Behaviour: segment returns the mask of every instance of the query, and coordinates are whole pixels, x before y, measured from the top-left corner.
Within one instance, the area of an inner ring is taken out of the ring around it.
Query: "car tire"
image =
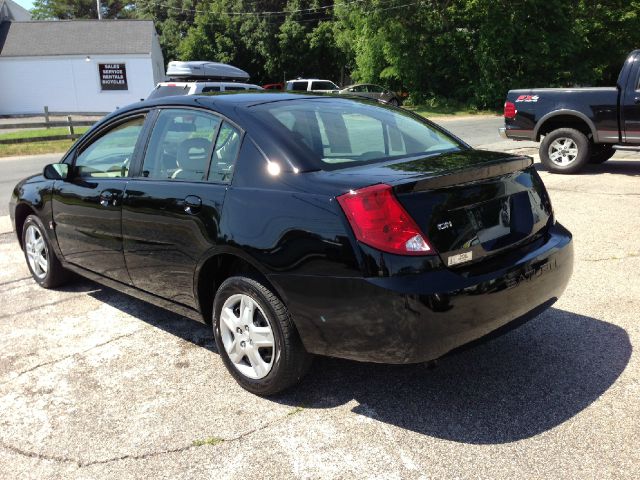
[[[569,128],[559,128],[547,134],[542,141],[539,148],[540,158],[542,162],[548,170],[556,173],[569,174],[575,173],[582,169],[589,161],[591,150],[591,144],[587,137],[581,132],[577,130]]]
[[[612,145],[606,144],[596,144],[592,145],[590,158],[589,159],[589,163],[594,164],[602,164],[608,160],[614,155],[616,151]]]
[[[391,98],[387,103],[392,106],[397,107],[399,106],[399,101],[395,98]]]
[[[53,249],[45,233],[45,227],[41,220],[35,215],[29,215],[24,221],[22,233],[22,244],[25,257],[29,270],[34,280],[41,286],[45,288],[55,288],[67,282],[70,277],[70,272],[62,266]]]
[[[229,372],[242,387],[252,393],[263,396],[276,394],[298,383],[306,373],[311,365],[312,357],[305,349],[284,303],[268,288],[259,281],[245,276],[236,276],[226,279],[220,286],[215,296],[213,311],[214,336],[220,356]]]

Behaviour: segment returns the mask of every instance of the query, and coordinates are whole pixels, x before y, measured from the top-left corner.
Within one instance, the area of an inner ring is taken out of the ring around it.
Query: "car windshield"
[[[310,156],[322,162],[324,170],[344,167],[359,163],[365,163],[463,149],[463,145],[427,122],[419,120],[411,114],[397,109],[357,101],[330,98],[332,99],[305,99],[268,103],[255,106],[257,115],[267,124],[285,133],[297,144],[308,150]]]

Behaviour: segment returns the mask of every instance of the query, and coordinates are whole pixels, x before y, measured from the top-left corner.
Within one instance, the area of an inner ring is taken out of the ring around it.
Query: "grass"
[[[205,439],[200,440],[196,440],[192,442],[192,445],[198,447],[206,445],[216,445],[225,441],[223,439],[216,437],[210,437]]]
[[[69,132],[67,127],[56,127],[58,128],[43,129],[23,130],[0,134],[0,140],[30,138],[63,135],[68,134]],[[74,127],[74,133],[81,134],[87,131],[89,127]]]
[[[73,140],[51,140],[49,141],[44,141],[16,144],[0,144],[0,157],[23,155],[29,155],[64,152],[68,150],[73,143]],[[21,138],[32,138],[48,136],[63,135],[68,133],[68,128],[64,127],[44,129],[27,130],[5,133],[0,134],[0,140],[16,139]],[[89,127],[75,127],[74,132],[80,134],[86,132]]]
[[[16,156],[21,155],[31,155],[51,153],[58,153],[66,152],[74,142],[71,140],[58,140],[56,141],[49,141],[15,144],[0,144],[0,157]]]
[[[303,411],[304,410],[304,406],[297,406],[292,410],[287,413],[287,416],[291,416],[299,413]]]
[[[445,99],[434,98],[426,101],[424,104],[410,105],[404,107],[422,116],[426,117],[449,116],[487,115],[494,115],[502,113],[492,110],[482,109],[469,105]]]

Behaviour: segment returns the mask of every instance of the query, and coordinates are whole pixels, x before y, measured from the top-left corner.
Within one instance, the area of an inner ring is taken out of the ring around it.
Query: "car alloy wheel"
[[[25,251],[29,265],[34,275],[40,280],[45,278],[49,269],[49,263],[48,261],[49,255],[46,243],[41,232],[36,225],[32,224],[27,227],[25,234]]]
[[[262,308],[247,294],[236,294],[231,296],[224,302],[220,315],[220,335],[226,352],[234,367],[243,375],[252,379],[261,379],[267,376],[273,367],[276,347],[272,328]]]
[[[578,147],[573,139],[565,137],[559,137],[550,144],[548,151],[549,159],[554,163],[560,166],[567,166],[574,162],[578,155]]]

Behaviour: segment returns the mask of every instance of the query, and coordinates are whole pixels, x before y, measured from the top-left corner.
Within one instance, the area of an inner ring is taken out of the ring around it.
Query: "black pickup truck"
[[[539,149],[541,161],[551,171],[559,173],[575,173],[589,163],[602,163],[612,157],[616,150],[640,151],[640,49],[629,54],[619,75],[616,87],[594,88],[550,88],[509,90],[504,107],[505,127],[500,129],[501,136],[516,140],[542,141]]]

